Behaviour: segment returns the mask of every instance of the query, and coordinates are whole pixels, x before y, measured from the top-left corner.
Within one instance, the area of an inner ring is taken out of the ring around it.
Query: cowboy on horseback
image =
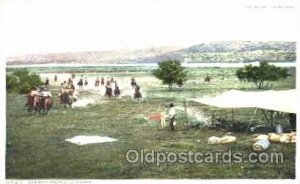
[[[112,96],[112,91],[111,82],[109,81],[107,81],[106,86],[105,96],[108,96],[110,99],[113,95]]]
[[[135,99],[139,100],[137,101],[139,102],[142,97],[142,95],[140,91],[140,87],[137,83],[135,86],[134,100]]]
[[[101,85],[102,87],[105,83],[104,79],[105,78],[101,77]]]
[[[88,85],[88,81],[86,76],[85,79],[84,85],[87,86]]]
[[[68,80],[68,85],[72,85],[73,83],[73,81],[70,77]]]
[[[83,83],[83,79],[81,78],[77,84],[79,87],[79,89],[82,89]]]
[[[70,86],[63,87],[62,85],[61,92],[59,93],[60,99],[60,104],[64,104],[64,106],[65,108],[67,103],[68,104],[71,106],[73,102],[75,102],[77,99],[76,95],[74,95],[75,91],[75,87],[73,84]]]
[[[25,107],[27,107],[28,112],[30,112],[35,107],[38,100],[38,98],[36,98],[39,94],[39,92],[36,87],[32,87],[30,91],[27,95],[27,104],[26,102]]]
[[[48,76],[45,81],[45,87],[47,87],[48,89],[49,85],[49,81]]]
[[[132,76],[131,81],[131,85],[133,89],[136,84],[135,78]]]
[[[44,113],[47,113],[49,111],[53,104],[51,98],[52,95],[50,91],[45,91],[43,86],[39,88],[33,87],[31,91],[27,94],[27,98],[28,98],[26,105],[24,105],[28,107],[28,112],[29,112],[33,109],[34,109],[36,114],[37,110],[40,113],[42,109]]]
[[[54,82],[56,83],[58,79],[56,73],[54,77]]]
[[[53,104],[52,100],[51,99],[52,94],[51,93],[50,91],[42,90],[40,93],[39,109],[38,109],[40,114],[41,110],[43,110],[43,113],[46,113],[46,115],[51,108]]]
[[[118,98],[120,94],[120,90],[118,85],[116,81],[115,80],[115,86],[114,93],[115,99],[117,96]]]
[[[95,87],[98,88],[100,84],[100,81],[98,76],[95,81]]]

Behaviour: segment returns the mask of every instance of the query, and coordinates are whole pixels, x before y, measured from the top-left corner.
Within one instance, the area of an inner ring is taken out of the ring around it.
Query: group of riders
[[[107,79],[106,83],[104,79],[102,76],[101,81],[98,76],[95,81],[95,88],[97,88],[97,89],[101,86],[105,86],[105,93],[104,95],[110,98],[114,96],[116,98],[120,96],[121,92],[116,80],[112,77],[110,78],[112,79]],[[79,86],[82,85],[82,81],[81,79],[78,83]],[[114,91],[113,88],[113,84],[114,86]]]
[[[25,106],[27,107],[27,109],[29,112],[33,110],[36,112],[43,113],[48,113],[48,112],[51,108],[53,104],[53,102],[51,98],[52,94],[51,93],[47,88],[43,87],[38,87],[40,88],[33,87],[29,93],[27,95],[27,102]]]
[[[29,112],[33,110],[40,113],[48,113],[53,104],[53,102],[51,98],[52,94],[49,90],[49,80],[47,77],[43,87],[33,87],[27,95],[27,101],[26,106]],[[73,82],[72,77],[62,83],[61,82],[61,87],[60,91],[58,95],[60,98],[60,104],[66,106],[67,105],[71,105],[72,103],[77,101],[77,92]],[[101,86],[105,86],[105,92],[104,96],[110,97],[114,97],[116,98],[120,96],[121,92],[117,82],[113,77],[105,82],[104,78],[99,79],[98,76],[95,81],[95,87],[98,88]],[[143,97],[140,91],[140,87],[133,76],[131,79],[131,85],[133,89],[134,87],[134,92],[133,97],[139,101]],[[83,89],[83,85],[87,86],[89,84],[86,77],[84,82],[81,77],[77,84],[79,86],[79,90]],[[56,74],[53,81],[57,82],[57,76]],[[114,89],[112,88],[114,84]]]

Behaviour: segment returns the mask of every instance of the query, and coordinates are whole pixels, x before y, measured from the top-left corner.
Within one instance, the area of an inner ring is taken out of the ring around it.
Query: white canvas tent
[[[215,97],[209,97],[190,99],[192,101],[210,106],[221,108],[231,108],[232,110],[232,120],[234,120],[234,111],[233,109],[238,108],[251,108],[260,109],[269,123],[270,127],[274,126],[273,125],[273,115],[274,111],[289,113],[297,113],[297,104],[299,101],[298,92],[295,90],[291,90],[271,91],[273,90],[265,91],[261,91],[249,92],[234,90],[230,90],[219,95]],[[266,110],[270,111],[270,116],[267,115]],[[250,126],[251,120],[248,125],[247,131]],[[256,114],[256,110],[255,110],[253,115]]]
[[[296,104],[299,103],[298,95],[296,90],[287,90],[275,91],[271,90],[267,91],[261,91],[249,92],[234,90],[230,90],[219,95],[215,97],[200,98],[190,99],[192,101],[211,106],[222,108],[258,108],[263,109],[283,112],[290,113],[296,113],[297,111]]]

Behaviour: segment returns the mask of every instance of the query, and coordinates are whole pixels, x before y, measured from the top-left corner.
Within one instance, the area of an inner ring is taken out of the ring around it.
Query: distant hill
[[[150,58],[167,53],[177,50],[179,48],[169,47],[164,47],[160,48],[155,48],[136,50],[132,51],[126,50],[104,51],[96,51],[80,52],[58,53],[42,54],[26,55],[10,57],[7,57],[7,65],[42,64],[50,64],[48,63],[57,64],[66,64],[70,63],[79,64],[107,64],[130,63],[136,63],[146,58]]]
[[[268,42],[238,41],[233,42],[228,41],[226,42],[216,42],[204,43],[186,48],[179,50],[156,56],[152,58],[146,58],[143,62],[159,62],[166,59],[177,59],[183,62],[194,63],[210,63],[214,62],[229,63],[244,63],[262,61],[266,60],[273,62],[296,62],[296,42],[274,42],[276,41]]]
[[[265,60],[273,62],[295,62],[296,58],[296,42],[276,42],[278,41],[266,42],[240,41],[225,41],[223,42],[216,42],[204,43],[186,48],[182,48],[168,47],[145,49],[130,51],[126,50],[108,51],[96,51],[84,52],[62,53],[27,55],[7,58],[7,65],[42,64],[46,64],[50,63],[57,64],[65,64],[69,63],[84,64],[107,64],[130,63],[156,63],[168,59],[177,59],[186,63],[211,63],[215,62],[228,63],[243,63],[261,61]]]
[[[232,42],[226,41],[228,42],[217,42],[205,43],[193,46],[183,50],[194,53],[200,52],[198,53],[215,52],[244,52],[248,51],[267,50],[278,50],[291,51],[291,52],[295,51],[296,47],[295,42],[255,42],[247,41],[237,42],[239,41]]]

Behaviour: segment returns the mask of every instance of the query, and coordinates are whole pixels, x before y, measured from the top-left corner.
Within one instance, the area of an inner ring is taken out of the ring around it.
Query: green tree
[[[6,88],[8,93],[10,93],[16,90],[16,88],[18,85],[18,81],[16,77],[12,75],[6,75]]]
[[[251,82],[255,83],[256,87],[259,89],[264,89],[264,88],[268,82],[275,81],[283,79],[287,79],[286,78],[291,75],[288,73],[288,69],[284,68],[277,67],[274,65],[267,64],[269,63],[265,61],[261,62],[260,62],[259,66],[246,65],[245,67],[240,69],[236,71],[236,75],[239,79],[241,81],[247,82]]]
[[[162,80],[163,84],[167,84],[170,91],[171,89],[172,91],[172,85],[175,84],[179,85],[179,86],[183,85],[183,83],[187,81],[187,72],[186,72],[184,67],[182,67],[180,62],[177,60],[166,60],[164,61],[159,63],[158,65],[159,65],[158,69],[154,70],[153,73],[154,76],[159,79]]]
[[[30,73],[28,70],[24,69],[20,69],[15,71],[12,74],[8,75],[6,75],[6,87],[8,92],[29,93],[28,92],[33,88],[31,87],[36,87],[42,85],[43,83],[39,75],[33,74],[35,73]]]

